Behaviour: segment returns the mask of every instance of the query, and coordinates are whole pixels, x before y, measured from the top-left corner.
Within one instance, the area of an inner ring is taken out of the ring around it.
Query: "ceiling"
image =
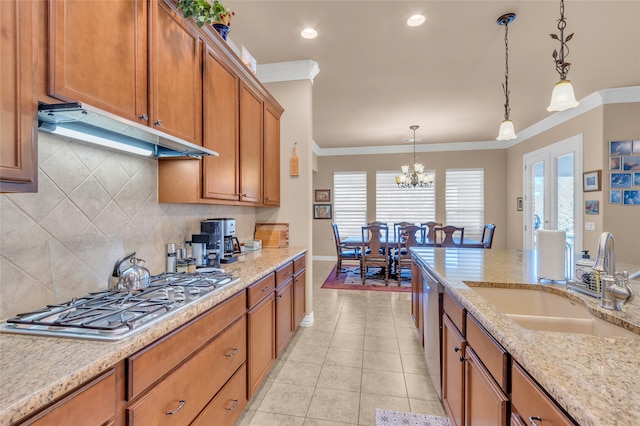
[[[504,114],[504,95],[502,90],[505,68],[505,27],[496,24],[497,18],[508,11],[518,16],[509,26],[509,77],[511,118],[518,132],[551,115],[546,109],[554,84],[559,80],[551,54],[560,44],[548,35],[557,32],[560,2],[543,0],[531,1],[506,0],[502,1],[325,1],[301,0],[275,1],[224,0],[235,13],[231,26],[230,39],[239,47],[244,45],[259,64],[311,59],[318,62],[320,71],[313,82],[313,139],[320,148],[385,146],[402,145],[402,139],[413,137],[409,125],[418,124],[417,143],[438,143],[494,141]],[[565,0],[566,34],[576,33],[568,45],[570,53],[566,60],[572,64],[568,77],[572,82],[578,100],[600,89],[640,85],[640,0],[614,1],[579,1]],[[426,15],[428,20],[420,27],[408,27],[404,21],[416,12]],[[302,39],[300,31],[313,26],[319,34],[315,40]]]

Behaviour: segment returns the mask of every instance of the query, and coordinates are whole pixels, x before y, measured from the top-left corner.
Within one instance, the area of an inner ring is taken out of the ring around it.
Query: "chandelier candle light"
[[[516,16],[514,13],[508,13],[501,16],[497,19],[497,24],[505,27],[505,81],[502,85],[505,97],[504,110],[504,119],[501,124],[499,130],[499,134],[496,139],[501,141],[504,140],[511,140],[517,137],[515,133],[514,126],[509,117],[510,112],[509,99],[508,74],[509,76],[508,59],[508,25],[515,20]]]
[[[552,56],[553,56],[556,69],[560,76],[560,80],[555,86],[553,90],[550,104],[547,109],[549,111],[561,111],[578,106],[579,102],[575,98],[574,91],[570,81],[566,78],[570,68],[571,63],[565,62],[565,58],[569,55],[569,50],[566,43],[572,39],[574,32],[564,38],[564,30],[566,27],[566,20],[564,14],[564,0],[560,0],[560,18],[558,22],[559,37],[557,34],[550,34],[551,38],[560,41],[560,48],[559,52],[554,49]]]
[[[402,175],[398,175],[395,177],[398,187],[403,188],[413,188],[417,187],[424,188],[432,186],[434,181],[434,174],[424,175],[424,165],[420,163],[416,163],[416,157],[415,150],[416,138],[415,133],[419,126],[417,125],[413,125],[409,127],[413,132],[413,161],[412,165],[405,165],[401,166],[402,171]]]

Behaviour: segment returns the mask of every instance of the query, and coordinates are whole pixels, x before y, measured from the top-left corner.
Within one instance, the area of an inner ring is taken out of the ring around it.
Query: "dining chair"
[[[332,223],[334,239],[336,247],[337,261],[335,269],[337,277],[340,272],[346,272],[342,268],[342,261],[357,261],[360,265],[360,249],[356,248],[352,249],[348,248],[341,242],[339,234],[338,226],[336,223]]]
[[[388,286],[389,266],[389,251],[387,242],[388,240],[388,227],[377,225],[362,226],[362,242],[360,262],[362,283],[365,284],[366,276],[369,267],[376,267],[380,268],[384,271],[385,283]]]
[[[424,245],[425,242],[426,228],[414,225],[407,225],[399,229],[399,235],[402,237],[397,239],[397,246],[396,253],[394,257],[395,271],[396,273],[398,286],[401,286],[401,268],[411,268],[412,262],[410,248],[415,246]]]
[[[436,238],[435,227],[441,227],[443,223],[439,223],[434,221],[430,221],[428,222],[422,223],[419,225],[427,228],[426,242],[425,240],[426,245],[427,244],[435,244],[436,242]]]
[[[448,225],[443,227],[435,227],[434,230],[436,233],[441,232],[445,235],[442,241],[439,245],[441,247],[462,247],[464,238],[464,227],[457,227]],[[454,240],[454,234],[459,232],[459,241],[457,244]]]
[[[396,242],[400,240],[400,234],[399,230],[401,227],[405,227],[411,225],[415,225],[409,222],[400,222],[398,223],[394,223],[394,241],[396,241]]]
[[[492,243],[495,229],[496,228],[495,224],[486,224],[483,228],[483,232],[481,240],[483,244],[485,249],[489,249],[492,247]]]

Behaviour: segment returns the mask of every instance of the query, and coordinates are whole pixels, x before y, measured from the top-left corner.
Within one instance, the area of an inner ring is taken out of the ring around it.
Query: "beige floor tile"
[[[337,319],[338,323],[342,322],[355,323],[366,323],[366,313],[363,311],[355,313],[353,312],[348,312],[342,311]]]
[[[386,371],[363,369],[362,374],[362,383],[361,392],[364,393],[389,396],[402,397],[407,398],[407,391],[403,373],[398,372]]]
[[[428,370],[426,364],[424,356],[420,354],[401,354],[403,369],[405,373],[413,373],[425,375],[428,374]]]
[[[245,408],[245,409],[241,415],[235,423],[234,426],[248,426],[252,418],[256,412],[253,410],[249,410]]]
[[[327,365],[337,365],[341,366],[361,368],[363,359],[363,351],[361,350],[350,349],[335,347],[330,347],[327,352],[324,364]]]
[[[346,334],[335,332],[329,347],[334,347],[350,349],[359,350],[364,350],[364,344],[365,336],[363,335]]]
[[[418,332],[416,327],[410,326],[412,327],[408,327],[400,326],[396,325],[396,334],[398,338],[411,338],[418,339]]]
[[[251,420],[248,425],[251,426],[302,426],[304,423],[304,417],[289,416],[287,415],[271,413],[261,412],[256,412]]]
[[[323,364],[324,362],[328,347],[298,343],[292,350],[289,354],[287,361],[295,361],[312,363],[317,364]]]
[[[324,365],[321,372],[317,383],[317,387],[322,388],[360,392],[362,375],[362,369],[358,368],[332,365]]]
[[[407,398],[369,394],[362,393],[360,397],[360,411],[358,423],[360,425],[375,425],[375,409],[381,409],[408,412],[411,409]]]
[[[403,370],[400,354],[391,352],[383,352],[364,350],[363,361],[362,367],[366,369],[402,372]]]
[[[254,393],[245,408],[247,410],[251,410],[255,411],[262,402],[265,396],[267,395],[270,388],[274,381],[272,373],[270,372],[265,379]]]
[[[399,349],[397,339],[393,339],[377,336],[365,335],[364,346],[365,351],[367,350],[385,352],[390,352],[399,353]]]
[[[304,329],[299,339],[299,343],[304,344],[314,345],[321,346],[329,346],[331,339],[333,333],[316,329],[310,327],[305,329]]]
[[[357,423],[359,412],[359,400],[360,394],[356,392],[328,389],[316,388],[311,401],[308,412],[307,417],[316,419],[348,423]]]
[[[396,332],[395,328],[392,324],[374,323],[367,321],[365,328],[365,336],[376,336],[381,337],[396,338]]]
[[[322,319],[318,320],[314,318],[314,322],[312,326],[308,328],[311,329],[316,330],[324,332],[333,333],[336,327],[337,322],[336,320]]]
[[[439,400],[425,400],[415,399],[409,398],[410,412],[415,413],[426,414],[447,417],[446,411]]]
[[[275,378],[274,381],[278,383],[285,383],[303,386],[308,386],[315,387],[322,368],[321,364],[317,364],[288,360],[282,367],[279,373]]]
[[[424,350],[421,345],[420,341],[417,335],[412,338],[404,338],[398,337],[398,344],[400,353],[409,354],[424,354]]]
[[[315,389],[312,387],[292,385],[283,383],[274,383],[260,405],[258,407],[257,412],[263,412],[279,414],[283,414],[291,416],[305,417]]]
[[[354,423],[345,423],[333,421],[329,421],[323,420],[306,418],[303,426],[355,426],[358,424]]]
[[[407,390],[409,398],[425,400],[438,400],[438,395],[431,381],[431,377],[420,374],[404,373],[405,381],[407,386]]]
[[[348,322],[339,320],[336,325],[334,332],[337,333],[356,335],[364,335],[365,327],[365,322],[358,323]]]

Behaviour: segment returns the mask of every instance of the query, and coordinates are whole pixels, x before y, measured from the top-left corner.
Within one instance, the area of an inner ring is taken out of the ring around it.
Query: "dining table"
[[[362,236],[347,236],[340,241],[346,247],[350,248],[354,248],[361,247],[363,243]],[[483,242],[479,240],[463,238],[462,248],[484,248]],[[394,236],[390,235],[386,241],[383,236],[381,239],[381,244],[391,247],[397,247],[397,242]],[[433,247],[441,247],[441,242],[427,242],[424,244],[419,244],[420,246]],[[454,243],[459,244],[459,238],[453,237]]]

